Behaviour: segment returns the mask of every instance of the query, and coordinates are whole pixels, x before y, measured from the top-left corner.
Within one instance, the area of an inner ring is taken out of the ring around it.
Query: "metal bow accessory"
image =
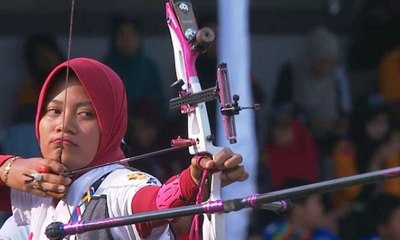
[[[217,92],[213,89],[207,92],[203,92],[197,74],[195,66],[196,60],[199,54],[207,48],[214,40],[214,34],[211,29],[206,29],[199,30],[194,15],[192,5],[190,1],[178,1],[170,0],[166,5],[166,17],[171,36],[174,52],[175,65],[177,80],[174,85],[181,85],[180,97],[176,99],[172,99],[170,103],[170,107],[180,107],[182,114],[187,114],[188,120],[188,138],[195,140],[195,145],[188,148],[192,155],[206,153],[214,155],[223,149],[213,145],[213,139],[210,129],[209,120],[205,103],[203,97],[216,96]],[[224,239],[225,222],[221,214],[217,213],[210,216],[204,216],[203,231],[203,239]],[[220,192],[221,187],[220,172],[216,172],[212,174],[210,190],[210,200],[214,200],[221,199]]]

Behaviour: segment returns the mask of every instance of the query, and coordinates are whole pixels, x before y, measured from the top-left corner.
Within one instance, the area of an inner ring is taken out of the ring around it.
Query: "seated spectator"
[[[36,102],[39,96],[39,91],[47,76],[53,68],[63,60],[63,55],[57,44],[55,39],[48,35],[36,34],[32,34],[27,37],[25,44],[25,62],[29,71],[29,73],[18,93],[16,101],[17,104],[15,112],[13,114],[13,124],[7,128],[5,135],[5,139],[8,139],[3,144],[4,151],[13,154],[25,157],[40,155],[39,147],[37,143],[34,128],[34,120],[36,108]]]
[[[399,108],[400,100],[400,68],[399,64],[400,54],[400,41],[394,48],[386,52],[380,59],[378,67],[378,84],[379,92],[384,98],[393,113],[398,122],[400,119],[400,112]]]
[[[280,239],[301,240],[335,240],[339,238],[331,231],[321,225],[324,220],[324,213],[321,195],[314,194],[306,197],[292,200],[293,207],[287,214],[287,215],[267,225],[264,230],[263,239],[266,240]],[[305,185],[311,182],[309,182],[293,179],[286,179],[284,189]]]
[[[32,34],[27,37],[25,41],[24,52],[25,63],[28,69],[29,73],[18,93],[17,104],[18,104],[16,112],[14,116],[14,122],[28,122],[33,121],[36,108],[36,102],[38,98],[40,89],[46,77],[54,67],[63,61],[64,59],[63,55],[57,44],[56,40],[52,37],[48,35],[36,34]]]
[[[293,84],[292,91],[294,103],[302,109],[306,113],[312,132],[320,141],[325,140],[331,135],[335,133],[335,129],[338,118],[347,114],[351,111],[350,90],[348,80],[340,58],[340,45],[338,37],[327,29],[323,27],[318,27],[307,35],[306,40],[306,52],[304,55],[304,59],[293,65]]]
[[[398,166],[400,159],[398,133],[393,128],[391,121],[391,115],[387,108],[384,100],[378,95],[373,94],[365,97],[358,102],[355,106],[353,116],[351,120],[351,135],[339,142],[334,157],[334,170],[337,177],[348,176]],[[382,193],[391,193],[400,196],[400,179],[397,178],[374,184],[362,185],[345,189],[334,194],[335,198],[335,206],[341,211],[342,215],[340,221],[340,235],[345,239],[358,239],[366,226],[357,224],[365,218],[364,211],[365,205],[368,199]]]
[[[162,114],[158,105],[153,99],[143,98],[129,102],[128,114],[129,112],[128,130],[125,138],[128,148],[131,157],[163,149],[169,147],[170,140],[172,139],[168,126],[169,124],[166,118]],[[144,160],[129,162],[129,166],[139,169],[143,169],[152,174],[163,181],[168,179],[167,178],[170,174],[177,173],[182,170],[185,163],[179,160],[184,159],[181,153],[187,151],[176,151],[166,154],[158,155]],[[171,159],[180,159],[173,161]]]
[[[354,113],[355,119],[352,127],[355,131],[353,135],[356,144],[357,158],[356,162],[359,173],[363,173],[386,168],[398,166],[400,159],[400,144],[398,131],[393,128],[392,116],[385,101],[378,95],[371,95],[361,101]],[[368,199],[370,195],[379,192],[390,192],[400,196],[400,179],[394,179],[385,181],[380,184],[370,185],[363,186],[363,190],[358,199]]]
[[[343,138],[338,140],[334,147],[332,157],[333,166],[334,178],[337,178],[349,176],[357,174],[358,172],[357,166],[355,162],[356,156],[356,147],[350,136],[344,136]],[[358,185],[333,192],[332,195],[334,207],[337,210],[338,214],[342,214],[353,207],[354,199],[359,195],[362,188],[362,185]]]
[[[126,89],[128,101],[136,100],[144,97],[153,99],[160,106],[162,111],[166,111],[167,107],[166,108],[167,103],[162,84],[158,67],[155,61],[147,56],[143,47],[143,42],[144,42],[141,30],[140,23],[137,19],[132,19],[128,17],[118,16],[113,19],[110,37],[110,47],[103,61],[115,71],[116,71],[123,81]]]
[[[373,233],[361,239],[365,240],[395,240],[400,239],[400,197],[390,194],[380,194],[376,196],[369,202],[366,213],[366,216],[372,225]]]
[[[285,105],[275,112],[271,123],[270,138],[261,155],[264,155],[261,160],[268,174],[271,181],[271,186],[274,190],[282,188],[284,180],[289,177],[311,182],[315,182],[319,179],[318,174],[318,167],[317,152],[314,139],[308,129],[300,122],[295,119],[292,114],[291,105]]]
[[[351,93],[347,74],[341,56],[339,37],[325,27],[320,26],[314,29],[305,36],[305,41],[304,50],[295,62],[285,62],[280,69],[273,98],[273,105],[280,104],[287,102],[292,102],[300,111],[301,115],[298,119],[306,124],[317,143],[318,155],[319,177],[324,180],[332,178],[332,168],[330,159],[333,146],[340,134],[344,124],[348,121],[348,114],[352,111]]]

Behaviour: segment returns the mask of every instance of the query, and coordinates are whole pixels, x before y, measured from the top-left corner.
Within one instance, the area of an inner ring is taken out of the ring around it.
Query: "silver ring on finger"
[[[41,173],[37,172],[31,174],[30,175],[34,181],[35,181],[39,182],[44,180],[43,177],[43,175]]]

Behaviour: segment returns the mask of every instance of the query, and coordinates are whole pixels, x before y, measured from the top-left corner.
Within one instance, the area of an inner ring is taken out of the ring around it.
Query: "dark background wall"
[[[359,10],[361,0],[250,0],[250,19],[251,33],[256,34],[284,33],[288,34],[304,32],[311,28],[317,22],[323,22],[338,31],[344,32],[350,30],[352,21]],[[164,22],[164,0],[144,0],[140,1],[130,0],[75,0],[75,14],[74,31],[78,34],[102,34],[109,28],[110,16],[116,13],[123,13],[137,16],[143,20],[147,34],[162,34],[167,31]],[[0,34],[19,34],[28,32],[33,30],[45,32],[49,31],[55,33],[66,34],[68,30],[71,0],[2,0],[0,6]],[[193,0],[196,15],[203,18],[216,18],[217,0]],[[340,9],[339,13],[335,14],[335,9],[336,3],[339,3]]]

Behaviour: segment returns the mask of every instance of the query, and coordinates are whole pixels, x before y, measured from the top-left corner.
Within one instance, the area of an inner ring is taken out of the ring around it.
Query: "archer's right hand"
[[[43,197],[53,197],[59,199],[63,197],[67,192],[68,187],[72,182],[71,178],[61,175],[68,169],[61,163],[54,160],[37,157],[33,158],[29,158],[25,159],[21,158],[17,159],[12,165],[9,172],[8,177],[7,185],[18,190],[31,193]],[[34,180],[31,176],[37,175],[42,180]],[[2,165],[2,169],[7,163],[7,162]]]

